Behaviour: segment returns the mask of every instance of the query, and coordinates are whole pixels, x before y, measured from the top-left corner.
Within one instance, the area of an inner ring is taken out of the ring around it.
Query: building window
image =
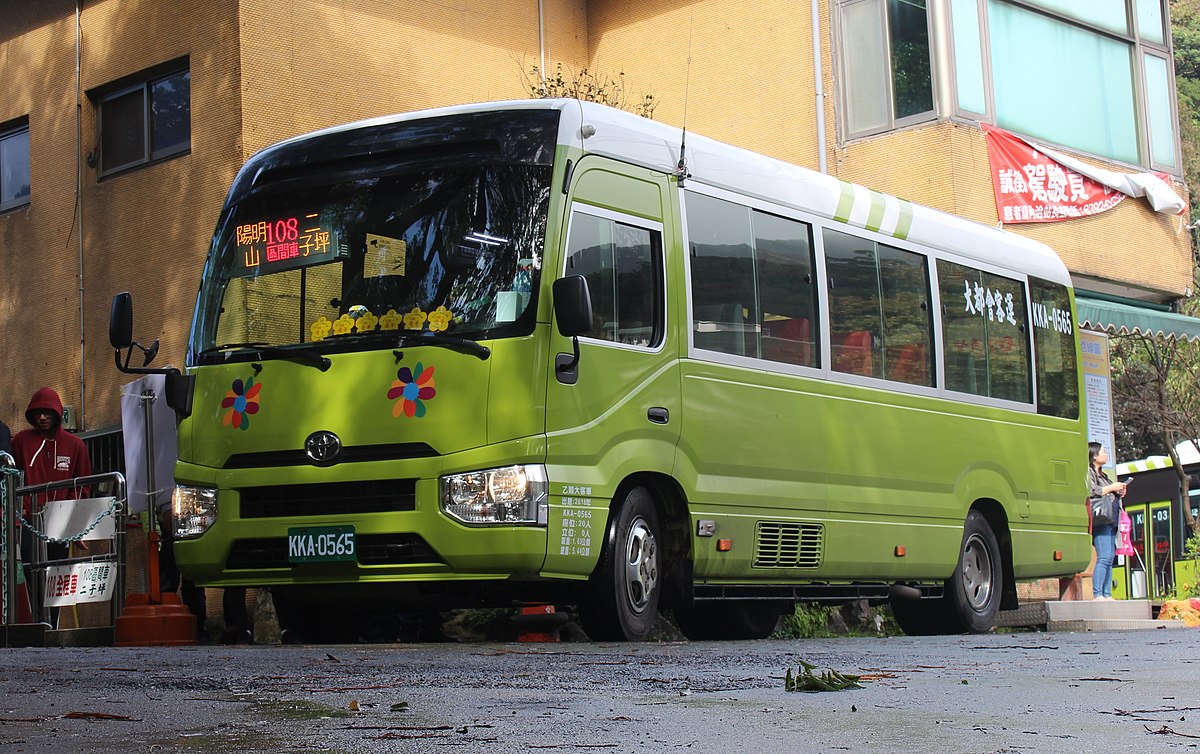
[[[1165,32],[1163,0],[1099,0],[1087,3],[1056,0],[950,0],[955,82],[956,110],[965,117],[985,120],[1007,129],[1114,160],[1178,173],[1173,81]]]
[[[846,118],[846,137],[862,136],[933,118],[935,114],[928,11],[925,0],[850,0],[840,5],[840,37],[841,91]]]
[[[2,211],[29,204],[31,194],[29,129],[26,121],[16,125],[0,126],[0,211]]]
[[[100,162],[99,174],[103,176],[183,153],[190,149],[190,71],[178,69],[168,73],[145,77],[132,83],[126,82],[99,95]]]

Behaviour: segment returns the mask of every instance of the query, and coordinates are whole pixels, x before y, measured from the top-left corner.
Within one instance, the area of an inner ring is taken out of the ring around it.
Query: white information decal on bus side
[[[591,552],[591,527],[592,511],[590,507],[591,486],[564,485],[562,491],[562,533],[560,545],[560,555],[589,557]]]
[[[972,281],[964,279],[964,287],[965,311],[982,316],[986,312],[989,320],[998,322],[1007,321],[1013,325],[1017,324],[1015,316],[1015,307],[1012,294],[988,289],[975,282],[972,289]]]

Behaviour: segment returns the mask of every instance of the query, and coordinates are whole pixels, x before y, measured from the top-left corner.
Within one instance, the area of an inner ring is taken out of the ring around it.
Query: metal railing
[[[124,607],[126,569],[125,554],[127,495],[124,475],[118,472],[103,473],[35,485],[21,486],[22,477],[9,454],[0,453],[0,498],[3,502],[3,530],[0,534],[3,556],[3,623],[8,626],[16,623],[17,568],[28,566],[31,577],[27,584],[36,622],[43,620],[46,574],[51,567],[72,565],[77,563],[114,564],[116,569],[115,580],[110,601],[113,626]],[[60,537],[49,536],[44,530],[41,511],[32,515],[33,521],[27,520],[21,510],[23,499],[67,489],[78,491],[105,487],[111,502],[92,522],[75,533]],[[113,517],[112,545],[109,553],[71,555],[69,544],[83,541],[108,515]],[[18,565],[17,556],[20,550],[18,533],[34,538],[32,547],[26,548],[32,555],[30,564]],[[47,543],[68,545],[67,557],[49,559]]]
[[[5,625],[15,624],[15,596],[17,592],[17,571],[16,556],[17,548],[15,508],[16,504],[16,490],[21,480],[21,473],[11,455],[5,452],[0,452],[0,507],[3,513],[3,520],[0,526],[0,552],[2,563],[0,567],[0,588],[2,588],[2,606],[0,606],[0,620]]]

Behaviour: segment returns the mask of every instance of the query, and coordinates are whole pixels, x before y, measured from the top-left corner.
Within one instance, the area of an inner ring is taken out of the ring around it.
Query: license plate
[[[318,527],[288,528],[288,561],[294,563],[343,561],[352,561],[356,559],[356,550],[355,531],[353,526],[337,526],[333,527]]]

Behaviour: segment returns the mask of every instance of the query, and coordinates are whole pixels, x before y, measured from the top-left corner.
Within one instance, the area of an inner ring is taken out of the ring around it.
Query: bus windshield
[[[189,356],[190,364],[287,355],[280,348],[325,353],[396,347],[422,335],[431,341],[490,339],[528,334],[533,328],[549,197],[550,166],[470,157],[390,165],[384,174],[317,174],[312,182],[294,179],[254,192],[226,211],[205,276]]]

